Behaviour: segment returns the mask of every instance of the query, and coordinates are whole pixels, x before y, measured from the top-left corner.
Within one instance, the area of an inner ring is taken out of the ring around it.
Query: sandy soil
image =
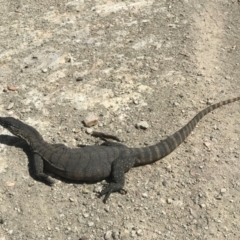
[[[89,112],[99,116],[99,124],[92,129],[119,136],[127,146],[143,146],[155,143],[176,131],[208,104],[235,97],[240,95],[239,65],[240,53],[240,5],[238,0],[201,1],[187,0],[155,1],[151,0],[121,1],[89,1],[85,0],[69,1],[65,0],[51,1],[0,1],[0,116],[14,116],[35,127],[51,143],[61,142],[73,148],[81,144],[98,144],[102,142],[88,135],[82,121]],[[0,240],[18,239],[64,239],[68,240],[117,239],[190,239],[240,239],[240,166],[240,103],[236,102],[221,108],[205,117],[185,142],[171,154],[154,164],[132,169],[126,175],[126,195],[113,193],[106,205],[96,195],[106,183],[86,184],[68,183],[57,177],[57,185],[50,187],[34,179],[29,168],[29,153],[25,142],[14,137],[5,129],[0,128],[0,175],[1,179],[0,196]],[[135,125],[142,120],[150,124],[147,130],[136,129]],[[17,89],[8,90],[6,86],[12,86]]]

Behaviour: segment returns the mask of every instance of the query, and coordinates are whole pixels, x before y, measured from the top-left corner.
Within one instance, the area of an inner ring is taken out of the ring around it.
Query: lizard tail
[[[133,149],[137,151],[137,155],[136,160],[134,166],[136,166],[148,164],[152,163],[164,157],[169,154],[177,148],[188,136],[196,126],[199,121],[206,115],[212,111],[224,105],[240,100],[240,96],[235,98],[223,101],[220,102],[209,106],[201,111],[194,117],[183,127],[172,135],[163,140],[155,145],[143,148],[134,148],[136,149]]]

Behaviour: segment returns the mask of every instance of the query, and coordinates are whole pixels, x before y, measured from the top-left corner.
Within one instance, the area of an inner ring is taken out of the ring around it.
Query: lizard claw
[[[122,192],[122,191],[126,193],[127,192],[123,189],[121,184],[115,183],[110,183],[109,185],[100,192],[98,196],[99,198],[103,196],[104,196],[103,201],[105,204],[107,200],[108,199],[111,193],[115,192],[119,191],[117,192]]]
[[[118,191],[120,192],[119,193],[123,195],[126,195],[127,194],[127,190],[123,189],[122,189]]]
[[[104,196],[103,201],[105,204],[110,195],[113,191],[110,185],[112,184],[110,184],[100,192],[98,196],[99,198],[103,196]]]

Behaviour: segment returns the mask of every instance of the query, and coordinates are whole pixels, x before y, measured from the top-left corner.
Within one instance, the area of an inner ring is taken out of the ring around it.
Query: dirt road
[[[16,117],[37,128],[46,140],[53,143],[61,142],[73,148],[81,144],[98,144],[102,142],[89,136],[82,122],[87,114],[94,113],[99,119],[99,124],[92,129],[119,136],[127,146],[142,146],[155,143],[176,131],[208,104],[240,96],[240,50],[240,5],[237,0],[201,1],[187,0],[171,1],[89,1],[85,0],[67,1],[6,1],[0,0],[0,115]],[[105,182],[94,184],[67,183],[58,178],[56,186],[50,187],[34,179],[29,168],[29,155],[25,143],[13,137],[6,129],[0,128],[0,240],[39,239],[87,240],[97,239],[162,239],[167,240],[220,239],[240,239],[240,103],[236,102],[219,109],[205,117],[187,140],[174,152],[155,164],[132,169],[126,175],[126,195],[112,194],[107,204],[103,204],[96,196]],[[134,125],[145,120],[149,126],[146,130],[137,129]]]

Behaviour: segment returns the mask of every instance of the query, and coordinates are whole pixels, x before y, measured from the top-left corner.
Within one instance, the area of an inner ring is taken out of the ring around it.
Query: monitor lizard
[[[100,192],[99,197],[104,196],[103,202],[106,202],[112,192],[123,190],[125,179],[124,174],[133,167],[152,163],[163,158],[177,148],[187,137],[195,127],[200,120],[207,114],[215,109],[227,104],[240,100],[240,97],[234,98],[211,105],[201,111],[179,130],[165,139],[154,145],[140,148],[130,148],[120,143],[107,141],[100,145],[88,146],[77,148],[70,148],[62,144],[51,144],[45,141],[38,131],[34,128],[19,120],[12,117],[0,117],[0,125],[7,129],[13,134],[20,138],[25,140],[29,145],[33,154],[33,164],[35,172],[35,176],[39,179],[50,185],[54,185],[54,180],[43,171],[46,170],[67,179],[88,182],[95,182],[110,177],[111,179],[110,183]],[[104,135],[112,138],[118,139],[112,135]]]

